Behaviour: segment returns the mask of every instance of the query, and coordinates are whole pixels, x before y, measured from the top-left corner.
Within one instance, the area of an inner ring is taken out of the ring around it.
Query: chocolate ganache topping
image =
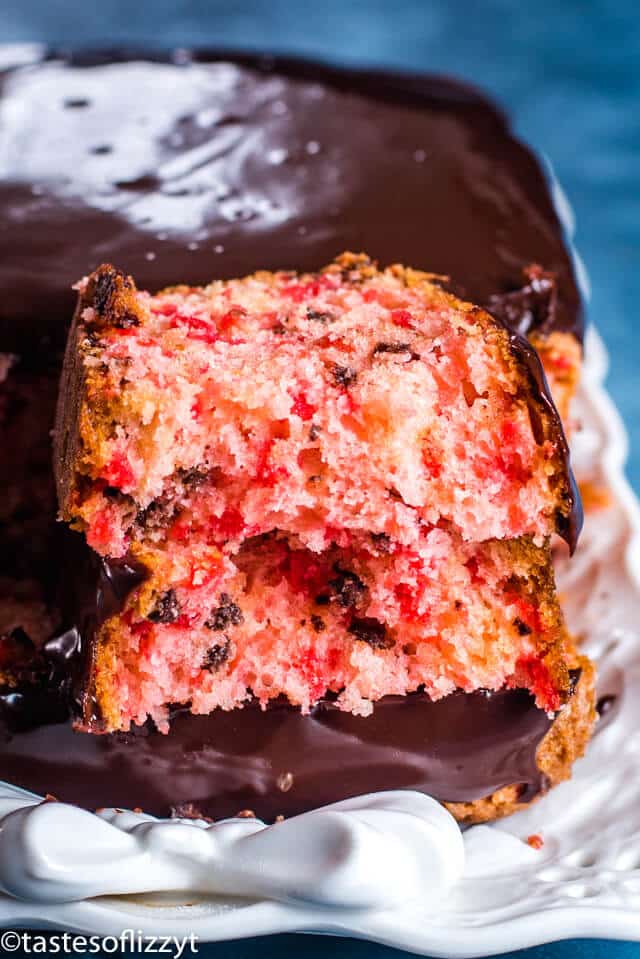
[[[553,722],[523,689],[490,693],[455,693],[435,703],[421,693],[381,699],[369,718],[344,713],[328,702],[319,703],[308,717],[288,705],[275,704],[264,713],[256,702],[229,712],[219,710],[209,716],[175,715],[168,736],[144,726],[126,734],[93,735],[74,731],[69,723],[47,724],[3,735],[0,754],[2,777],[42,795],[53,790],[59,799],[89,808],[138,806],[153,814],[168,815],[172,809],[193,807],[201,814],[216,819],[249,808],[265,820],[292,815],[344,798],[384,789],[414,788],[442,800],[469,801],[485,797],[506,784],[522,783],[521,799],[526,802],[547,787],[536,763],[536,749]]]
[[[155,290],[173,282],[199,284],[265,269],[316,270],[344,250],[365,251],[384,265],[396,262],[449,276],[455,293],[484,306],[527,285],[523,270],[535,262],[554,278],[557,293],[546,311],[510,298],[509,324],[521,329],[523,312],[545,333],[560,329],[582,334],[582,312],[571,261],[545,176],[533,154],[513,136],[501,111],[473,88],[441,77],[356,71],[279,58],[181,51],[176,58],[139,53],[44,55],[0,71],[0,348],[33,347],[33,335],[48,335],[61,345],[75,303],[71,285],[102,262],[112,262],[135,277],[140,287]]]
[[[19,54],[0,50],[0,350],[16,354],[10,380],[38,410],[39,436],[20,435],[21,446],[41,449],[52,411],[59,360],[74,302],[71,284],[102,262],[111,260],[152,291],[173,282],[199,284],[260,269],[317,269],[345,249],[365,250],[385,265],[395,261],[442,274],[454,292],[486,307],[511,330],[512,347],[525,361],[535,389],[551,404],[540,362],[521,334],[567,331],[582,337],[581,304],[570,259],[544,174],[531,152],[513,137],[503,114],[473,88],[444,78],[346,70],[279,58],[209,53]],[[38,792],[52,791],[80,805],[139,805],[160,815],[185,802],[216,818],[248,805],[266,819],[381,787],[422,789],[443,800],[474,800],[510,783],[521,783],[527,799],[546,786],[536,764],[536,749],[553,722],[524,690],[454,694],[436,703],[419,693],[380,700],[370,718],[354,717],[323,701],[307,717],[279,702],[264,713],[252,702],[243,709],[200,717],[177,711],[168,737],[146,727],[124,734],[93,736],[72,730],[67,704],[78,696],[96,626],[139,584],[144,571],[80,556],[60,566],[47,476],[43,478],[42,535],[28,535],[23,556],[38,542],[32,572],[48,602],[60,577],[67,583],[65,626],[41,651],[47,683],[3,692],[0,761],[3,777]],[[579,501],[576,494],[565,536],[573,544],[579,529]],[[539,263],[550,283],[532,287],[523,271]],[[20,499],[10,526],[13,545],[24,505]],[[21,480],[1,474],[12,494]]]

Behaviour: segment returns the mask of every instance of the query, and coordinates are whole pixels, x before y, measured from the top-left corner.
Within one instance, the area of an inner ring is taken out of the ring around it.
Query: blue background
[[[574,209],[578,226],[576,242],[591,279],[593,293],[589,313],[604,337],[611,353],[609,388],[622,411],[631,435],[630,478],[640,492],[640,390],[637,386],[640,355],[640,326],[635,316],[640,307],[640,4],[635,0],[520,0],[319,0],[296,3],[291,0],[98,0],[0,0],[0,42],[42,41],[59,45],[106,45],[124,42],[161,46],[208,45],[291,52],[338,61],[454,73],[484,87],[508,108],[521,135],[550,158]],[[209,959],[322,959],[329,953],[339,959],[393,959],[401,953],[368,944],[314,937],[285,936],[201,948],[200,955]],[[584,942],[550,945],[519,954],[532,959],[583,958],[631,959],[640,955],[640,945]]]

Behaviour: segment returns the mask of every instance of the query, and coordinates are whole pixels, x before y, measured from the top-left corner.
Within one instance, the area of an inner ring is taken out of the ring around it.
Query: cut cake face
[[[346,254],[320,274],[262,273],[201,288],[173,287],[152,297],[111,266],[102,267],[80,284],[79,306],[69,340],[56,433],[56,462],[62,515],[104,557],[133,559],[148,571],[145,580],[97,634],[86,681],[105,729],[124,729],[149,717],[167,729],[169,704],[187,704],[196,713],[235,708],[254,696],[264,704],[281,696],[306,712],[328,695],[344,710],[367,715],[381,696],[423,689],[435,700],[453,691],[522,686],[531,690],[540,708],[555,711],[569,690],[564,627],[555,596],[547,539],[556,529],[566,536],[575,524],[575,500],[562,429],[531,349],[485,312],[444,292],[430,275],[395,266],[380,272],[366,257]]]

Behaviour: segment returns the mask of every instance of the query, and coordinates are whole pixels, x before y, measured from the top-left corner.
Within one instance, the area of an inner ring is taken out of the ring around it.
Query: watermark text
[[[58,932],[45,933],[29,931],[7,930],[0,933],[0,954],[22,952],[26,954],[41,955],[72,955],[115,954],[124,950],[134,953],[167,956],[173,959],[182,959],[198,953],[198,938],[194,933],[184,936],[159,936],[145,935],[141,930],[127,929],[117,936],[82,935],[69,932]]]

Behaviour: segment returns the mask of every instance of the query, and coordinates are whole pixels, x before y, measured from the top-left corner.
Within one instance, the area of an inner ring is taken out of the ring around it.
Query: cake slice
[[[342,711],[368,716],[382,697],[422,690],[434,701],[458,691],[526,688],[540,709],[555,714],[569,698],[571,650],[555,593],[548,539],[556,530],[573,543],[578,532],[578,509],[560,423],[532,349],[483,311],[444,292],[430,276],[397,266],[379,272],[366,257],[345,254],[320,274],[263,273],[202,288],[173,287],[152,297],[111,266],[104,266],[79,284],[79,303],[68,343],[56,429],[56,472],[62,517],[102,556],[135,564],[146,573],[118,610],[101,623],[88,648],[81,725],[94,731],[126,730],[149,719],[168,731],[171,705],[182,704],[197,714],[283,700],[307,713],[328,697]]]

